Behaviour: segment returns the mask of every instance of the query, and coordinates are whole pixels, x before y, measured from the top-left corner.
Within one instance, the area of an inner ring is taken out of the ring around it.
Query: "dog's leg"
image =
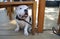
[[[28,36],[29,33],[28,32],[29,24],[27,22],[24,28],[24,35],[27,36]],[[29,15],[26,19],[29,23]]]
[[[27,23],[24,29],[24,35],[27,36],[28,36],[28,25]]]
[[[17,22],[17,28],[16,26],[15,32],[18,32],[19,30],[19,26]]]

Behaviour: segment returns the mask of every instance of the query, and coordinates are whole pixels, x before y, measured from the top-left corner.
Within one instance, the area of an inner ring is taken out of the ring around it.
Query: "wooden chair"
[[[33,20],[32,25],[32,32],[34,35],[35,31],[35,25],[36,21],[35,23],[36,19],[36,4],[35,0],[31,1],[27,2],[29,1],[25,2],[27,1],[24,2],[5,2],[7,3],[1,2],[0,4],[0,8],[3,7],[9,7],[7,8],[8,12],[10,21],[12,19],[12,15],[11,6],[14,7],[12,6],[17,6],[23,4],[32,5],[33,9],[32,13],[33,17],[32,15],[32,22]],[[37,31],[40,33],[41,32],[43,32],[43,28],[44,20],[44,16],[45,4],[45,0],[39,0],[38,13],[38,27]]]
[[[34,1],[26,1],[28,2],[25,1],[23,2],[0,2],[0,8],[7,7],[7,9],[9,13],[8,14],[11,21],[12,17],[12,13],[11,8],[12,7],[20,5],[32,5],[32,11],[33,9],[32,14],[32,34],[35,34],[35,29],[36,17],[36,2]]]

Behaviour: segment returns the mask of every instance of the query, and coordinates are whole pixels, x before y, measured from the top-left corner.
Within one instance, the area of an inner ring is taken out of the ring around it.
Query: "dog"
[[[17,7],[16,7],[15,11],[16,15],[16,22],[17,26],[15,30],[15,32],[18,32],[20,28],[24,28],[24,35],[27,36],[29,35],[28,30],[28,28],[30,32],[31,29],[31,25],[30,25],[23,20],[27,20],[25,21],[32,23],[30,22],[31,18],[28,14],[29,14],[28,11],[28,6],[26,5],[21,5]]]

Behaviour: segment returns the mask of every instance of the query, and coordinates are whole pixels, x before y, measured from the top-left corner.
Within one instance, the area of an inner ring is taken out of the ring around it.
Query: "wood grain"
[[[32,14],[32,22],[33,20],[32,25],[32,34],[34,35],[35,34],[35,30],[36,22],[36,11],[37,5],[36,7],[37,3],[35,2],[33,3]]]
[[[45,9],[45,0],[39,0],[39,4],[38,11],[38,32],[40,32],[38,33],[43,32],[44,21],[44,17]]]

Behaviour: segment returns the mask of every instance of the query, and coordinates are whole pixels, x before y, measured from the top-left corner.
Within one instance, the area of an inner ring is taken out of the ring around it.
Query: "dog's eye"
[[[22,9],[21,7],[20,9]]]

